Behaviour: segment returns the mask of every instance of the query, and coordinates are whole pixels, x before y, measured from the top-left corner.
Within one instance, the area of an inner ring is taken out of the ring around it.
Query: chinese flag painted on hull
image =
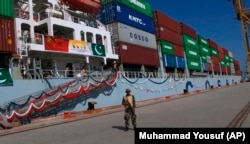
[[[65,39],[55,37],[51,36],[45,36],[45,50],[55,51],[68,52],[68,45],[69,41]]]

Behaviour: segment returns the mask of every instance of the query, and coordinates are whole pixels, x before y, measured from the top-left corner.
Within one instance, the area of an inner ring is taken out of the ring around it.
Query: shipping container
[[[220,63],[221,67],[226,67],[226,64],[224,60],[220,60]]]
[[[182,57],[176,56],[177,66],[177,68],[181,69],[185,69],[185,61],[184,57]]]
[[[171,43],[163,40],[159,40],[161,41],[158,41],[161,47],[161,52],[164,54],[169,54],[174,55],[174,45]]]
[[[229,55],[229,51],[227,49],[223,49],[225,55]]]
[[[194,59],[196,59],[200,60],[200,55],[199,50],[192,48],[193,47],[184,46],[186,57]]]
[[[167,54],[163,54],[163,58],[164,66],[167,67],[176,68],[177,66],[176,56]]]
[[[223,53],[224,54],[223,48],[224,50],[224,48],[218,45],[217,49],[218,53]]]
[[[219,64],[220,62],[219,58],[214,56],[211,56],[211,60],[213,64]]]
[[[211,52],[211,56],[213,56],[218,57],[219,55],[217,50],[213,48],[210,48]]]
[[[199,35],[198,36],[198,44],[204,46],[208,47],[209,46],[208,41],[207,39]]]
[[[214,72],[220,72],[220,68],[219,64],[213,64],[213,68]]]
[[[9,53],[16,53],[16,41],[15,34],[14,19],[12,19],[0,18],[0,52]]]
[[[197,39],[197,35],[195,29],[192,28],[186,24],[181,22],[180,25],[181,29],[181,33],[189,36],[193,38],[193,39]]]
[[[104,24],[108,24],[116,22],[120,22],[136,28],[149,32],[155,34],[154,24],[153,19],[137,12],[131,9],[126,7],[121,4],[115,2],[106,5],[102,7],[100,14],[100,21]]]
[[[220,60],[224,60],[224,53],[220,53],[219,51],[219,58]]]
[[[174,54],[175,56],[184,57],[184,49],[182,45],[180,45],[174,44]]]
[[[14,0],[0,0],[0,17],[5,18],[14,18]]]
[[[228,55],[224,55],[224,58],[225,62],[231,62],[230,57]]]
[[[200,60],[189,58],[187,58],[187,63],[188,69],[192,70],[196,70],[201,71],[201,64]]]
[[[221,72],[223,73],[227,73],[227,68],[225,67],[221,67]]]
[[[147,16],[153,18],[153,13],[151,5],[147,2],[143,0],[101,0],[102,5],[104,5],[108,4],[112,2],[118,2],[130,8]]]
[[[183,44],[184,46],[188,46],[194,48],[199,49],[199,47],[197,39],[195,39],[189,36],[184,34],[182,37],[183,37]]]
[[[182,36],[178,33],[167,28],[163,26],[159,25],[155,25],[156,35],[156,39],[161,40],[165,40],[173,43],[178,45],[182,45]]]
[[[113,42],[121,41],[132,44],[153,49],[157,49],[156,38],[154,34],[144,31],[141,30],[127,25],[122,23],[115,23],[111,24],[107,24],[108,30],[109,28],[112,33],[112,34],[111,38]]]
[[[230,74],[231,74],[231,68],[229,67],[227,67],[227,73]]]
[[[115,45],[118,50],[119,48],[119,59],[121,63],[131,64],[135,64],[151,66],[159,66],[159,61],[158,50],[151,49],[135,45],[134,45],[127,43],[121,42],[119,42]]]
[[[230,58],[230,62],[233,63],[234,60],[231,56]]]
[[[202,55],[201,58],[202,62],[207,63],[208,61],[207,60],[207,56],[206,55]]]
[[[179,24],[180,23],[170,17],[159,11],[154,11],[154,19],[155,25],[160,25],[171,30],[180,34],[181,32],[181,28]]]
[[[208,70],[208,63],[202,63],[202,67],[204,72],[207,72]]]
[[[208,39],[209,47],[216,49],[217,49],[218,46],[216,42],[210,39]]]
[[[210,48],[204,45],[199,45],[200,53],[203,55],[211,55],[211,53]]]
[[[232,59],[233,58],[233,54],[230,50],[228,53],[228,57],[229,55]]]

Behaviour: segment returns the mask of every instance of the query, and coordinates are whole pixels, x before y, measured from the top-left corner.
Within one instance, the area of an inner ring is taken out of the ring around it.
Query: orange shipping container
[[[10,19],[2,18],[0,16],[0,52],[7,53],[12,53],[12,54],[16,53],[15,47],[16,47],[15,35],[14,26],[14,19]]]

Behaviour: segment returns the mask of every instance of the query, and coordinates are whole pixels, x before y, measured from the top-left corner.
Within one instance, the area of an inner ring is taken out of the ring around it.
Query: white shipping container
[[[231,68],[234,68],[234,64],[232,62],[230,65]]]
[[[229,51],[229,56],[233,58],[233,56],[232,52]]]
[[[122,23],[116,22],[118,23],[115,23],[107,25],[109,32],[110,30],[112,34],[110,35],[112,36],[111,39],[116,42],[116,41],[120,41],[125,42],[131,44],[137,45],[148,48],[155,49],[155,50],[157,49],[156,38],[154,34],[129,26]]]
[[[236,73],[234,68],[231,68],[231,73],[234,74]]]

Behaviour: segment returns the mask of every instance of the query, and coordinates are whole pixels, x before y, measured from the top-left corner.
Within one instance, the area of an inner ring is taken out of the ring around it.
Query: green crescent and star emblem
[[[9,71],[9,69],[5,68],[0,68],[0,86],[8,86],[13,85],[13,81],[11,75]]]
[[[98,56],[106,56],[105,49],[104,45],[98,44],[96,44],[92,43],[91,46],[93,54],[93,55]]]

